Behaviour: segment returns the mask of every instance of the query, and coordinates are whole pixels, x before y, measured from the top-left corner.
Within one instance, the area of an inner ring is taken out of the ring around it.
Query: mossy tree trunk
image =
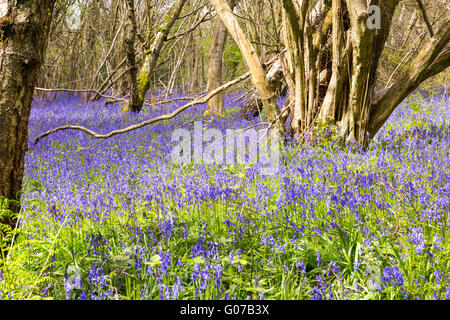
[[[24,159],[28,144],[28,123],[34,89],[37,79],[38,72],[43,62],[45,49],[55,0],[32,1],[24,0],[20,1],[7,1],[7,12],[2,12],[0,19],[0,126],[0,196],[5,198],[18,200],[16,197],[21,188],[24,168]],[[17,205],[13,210],[19,210]]]
[[[328,14],[323,14],[321,23],[312,23],[311,0],[299,2],[292,0],[281,0],[284,11],[284,39],[287,50],[287,60],[289,68],[288,78],[293,79],[295,88],[290,89],[290,97],[295,99],[294,106],[291,110],[291,127],[294,135],[301,136],[317,123],[327,125],[338,124],[341,128],[340,133],[343,138],[365,144],[381,127],[395,108],[415,89],[428,78],[444,70],[450,65],[448,44],[450,35],[450,25],[448,17],[439,29],[421,49],[403,78],[386,89],[376,90],[377,75],[381,56],[390,32],[393,17],[399,0],[388,1],[342,0],[323,1],[332,3]],[[374,28],[370,4],[378,6],[380,26]],[[327,23],[327,17],[331,17],[331,35]],[[323,57],[329,56],[329,63],[321,61]],[[323,76],[324,72],[332,74]]]
[[[138,100],[134,109],[131,109],[127,103],[122,110],[126,112],[130,111],[139,113],[142,108],[147,92],[150,88],[152,83],[151,74],[156,65],[164,44],[172,28],[179,16],[187,0],[176,0],[171,6],[164,21],[158,29],[154,39],[149,49],[145,54],[145,56],[137,78],[138,94]]]

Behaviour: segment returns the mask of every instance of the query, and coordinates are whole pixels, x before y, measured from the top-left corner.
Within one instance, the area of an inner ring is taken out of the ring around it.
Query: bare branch
[[[127,72],[128,72],[128,69],[124,70],[116,79],[110,82],[111,79],[126,62],[126,58],[124,58],[115,69],[103,82],[100,86],[98,90],[102,92],[102,95],[110,86],[116,82]],[[100,97],[100,95],[96,94],[93,98],[94,101],[99,99]]]
[[[98,91],[99,90],[91,89],[75,89],[55,88],[42,88],[36,87],[34,88],[36,91],[49,92],[82,92],[95,93],[100,96],[109,99],[116,99],[116,97],[110,96],[105,95]]]
[[[95,74],[91,84],[91,87],[94,86],[94,85],[97,80],[99,74],[104,65],[113,51],[113,50],[115,47],[116,40],[117,40],[124,23],[122,20],[121,23],[114,37],[110,47],[102,62],[98,68]]]
[[[169,114],[147,120],[142,122],[138,124],[132,125],[123,129],[114,130],[106,134],[101,134],[81,126],[70,125],[58,127],[54,129],[45,132],[39,135],[34,139],[34,143],[37,144],[41,138],[42,138],[56,132],[70,129],[74,130],[78,130],[86,133],[92,136],[97,139],[107,139],[116,135],[125,133],[144,127],[153,123],[173,118],[180,113],[185,110],[191,107],[196,105],[205,103],[214,96],[220,92],[246,79],[250,76],[249,72],[240,77],[235,79],[212,91],[206,95],[198,99],[188,103]]]
[[[376,133],[388,118],[396,107],[400,103],[415,89],[424,81],[430,77],[446,69],[450,64],[450,50],[447,46],[450,40],[450,18],[447,18],[439,29],[431,39],[425,44],[416,57],[411,63],[409,68],[403,77],[387,88],[375,93],[372,105],[372,117],[369,130],[370,133]]]
[[[184,36],[195,30],[200,24],[204,22],[212,19],[212,17],[208,18],[206,17],[208,16],[210,12],[208,11],[190,28],[185,31],[167,38],[166,41],[170,41]]]

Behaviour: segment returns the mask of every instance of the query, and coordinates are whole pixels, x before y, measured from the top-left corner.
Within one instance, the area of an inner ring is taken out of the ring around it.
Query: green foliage
[[[246,71],[245,62],[240,51],[238,45],[233,41],[227,41],[225,50],[224,55],[224,63],[229,74],[236,76],[238,76],[242,74]]]

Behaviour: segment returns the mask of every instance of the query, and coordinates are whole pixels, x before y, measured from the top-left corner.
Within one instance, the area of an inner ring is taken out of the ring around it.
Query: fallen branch
[[[166,99],[158,100],[154,102],[155,105],[166,104],[173,102],[188,100],[194,100],[200,98],[198,97],[178,97],[180,98]],[[152,104],[148,101],[146,101],[147,104]],[[205,94],[207,92],[205,92],[201,94]]]
[[[158,100],[153,103],[149,100],[145,100],[144,105],[149,105],[147,106],[155,105],[159,105],[168,104],[174,102],[180,101],[191,100],[191,101],[200,98],[198,97],[179,97],[181,98],[176,98],[165,100],[166,99]],[[118,102],[128,102],[128,99],[124,98],[115,98],[106,101],[105,104],[110,104]],[[204,94],[206,93],[201,93]]]
[[[150,119],[134,125],[132,125],[123,129],[114,130],[106,134],[101,134],[81,126],[70,125],[62,126],[49,130],[39,135],[33,140],[36,145],[40,139],[58,131],[69,130],[78,130],[86,133],[97,139],[107,139],[111,137],[138,129],[157,122],[171,119],[183,111],[193,106],[208,102],[212,97],[234,85],[243,81],[250,77],[251,73],[249,72],[219,87],[200,98],[196,100],[192,101],[181,107],[171,113],[158,117]],[[82,90],[60,89],[51,89],[35,88],[36,90],[49,91],[62,91],[85,92],[91,92],[100,93],[96,90]],[[285,51],[286,49],[266,62],[263,66],[268,66],[275,62]],[[276,121],[283,115],[285,110],[282,110],[280,114],[275,120]],[[111,99],[118,99],[115,97],[109,97]],[[184,98],[174,98],[179,100]]]
[[[108,96],[103,94],[97,90],[93,89],[73,89],[57,88],[51,89],[34,87],[36,91],[51,92],[84,92],[95,93],[99,95],[104,98],[111,99],[116,99],[116,97]]]
[[[105,105],[112,104],[118,102],[123,102],[127,103],[128,101],[128,99],[124,98],[112,98],[114,99],[109,99],[105,101]]]
[[[196,100],[192,101],[181,107],[171,113],[144,121],[138,124],[132,125],[128,127],[122,129],[114,130],[106,134],[101,134],[81,126],[77,126],[71,125],[61,126],[51,130],[49,130],[39,135],[34,139],[34,143],[37,144],[41,138],[42,138],[56,132],[66,130],[78,130],[86,133],[92,136],[97,139],[107,139],[116,135],[125,133],[144,127],[153,123],[173,118],[180,113],[185,110],[191,107],[196,105],[205,103],[214,96],[220,92],[246,79],[250,76],[250,71],[240,77],[233,80],[221,86],[200,98]]]

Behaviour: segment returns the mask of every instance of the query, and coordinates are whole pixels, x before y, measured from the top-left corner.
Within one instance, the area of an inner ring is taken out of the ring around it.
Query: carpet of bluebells
[[[366,150],[343,143],[329,130],[316,140],[300,145],[292,142],[283,148],[280,169],[277,175],[263,176],[258,165],[232,166],[174,165],[170,160],[172,131],[181,127],[192,129],[194,120],[203,120],[204,127],[224,129],[245,128],[261,121],[260,117],[250,121],[240,119],[238,92],[226,96],[227,109],[223,116],[212,118],[203,114],[205,104],[192,108],[173,119],[102,141],[93,138],[80,131],[61,131],[44,138],[36,145],[32,138],[46,130],[65,124],[76,124],[104,133],[172,111],[187,102],[182,101],[144,110],[138,115],[122,115],[120,103],[106,105],[104,101],[86,102],[80,97],[61,94],[55,99],[35,99],[29,123],[30,141],[26,161],[21,213],[8,256],[0,264],[0,298],[5,299],[450,299],[450,216],[450,107],[449,100],[437,95],[425,99],[419,94],[410,97],[398,108]]]

